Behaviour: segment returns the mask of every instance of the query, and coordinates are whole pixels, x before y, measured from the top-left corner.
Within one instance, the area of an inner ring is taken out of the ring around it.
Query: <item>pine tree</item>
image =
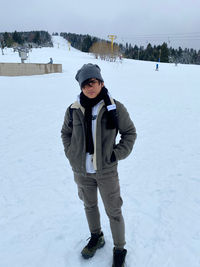
[[[12,36],[14,42],[19,43],[17,44],[22,44],[23,42],[20,34],[18,33],[16,32],[18,31],[15,31]]]
[[[167,46],[167,43],[164,42],[161,47],[161,54],[160,61],[163,62],[167,62],[168,64],[169,60],[169,50]]]
[[[4,42],[6,47],[11,47],[13,43],[13,40],[11,34],[7,32],[6,31],[3,35]]]
[[[84,52],[89,52],[89,50],[92,45],[92,41],[91,36],[87,35],[83,40],[82,45],[82,49],[80,49]]]
[[[153,53],[153,49],[150,43],[147,45],[147,47],[145,51],[145,58],[144,59],[149,61],[153,61],[154,60]]]
[[[38,30],[36,33],[35,31],[35,36],[33,40],[33,42],[39,45],[41,43],[40,38],[40,33]]]

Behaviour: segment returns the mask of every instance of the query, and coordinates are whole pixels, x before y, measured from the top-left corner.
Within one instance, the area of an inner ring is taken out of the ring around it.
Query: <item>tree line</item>
[[[171,48],[173,47],[168,48],[167,43],[164,42],[162,45],[154,46],[156,45],[153,46],[149,43],[145,49],[143,46],[139,47],[136,44],[133,48],[130,44],[126,44],[126,49],[125,47],[124,53],[127,58],[137,59],[151,61],[157,61],[171,63],[195,64],[200,64],[200,49],[197,53],[197,51],[193,49],[184,49],[184,50],[180,47],[177,49]]]
[[[61,32],[60,35],[61,36],[70,42],[73,47],[83,52],[89,52],[90,49],[94,43],[101,41],[99,38],[88,35],[89,34],[85,35],[72,33],[67,33]]]
[[[121,44],[114,43],[114,47],[115,55],[121,55],[125,58],[136,59],[148,61],[162,62],[171,63],[196,64],[200,64],[200,49],[198,52],[194,49],[183,49],[180,47],[177,49],[170,47],[165,42],[161,45],[153,46],[149,43],[146,48],[144,46],[140,46],[134,45],[127,43],[125,45]],[[108,52],[108,47],[111,47],[111,42],[88,35],[77,34],[73,33],[67,33],[61,32],[60,35],[70,42],[73,47],[82,51],[83,52],[90,52],[94,53],[97,58],[97,54],[101,54],[104,49],[106,50],[103,56],[99,56],[104,59]],[[99,49],[100,52],[98,53],[95,52]]]
[[[103,60],[108,60],[112,61],[116,60],[116,57],[119,56],[120,52],[119,46],[116,44],[114,44],[113,49],[113,53],[111,53],[111,48],[110,50],[111,45],[110,41],[108,41],[95,37],[89,35],[85,35],[72,33],[65,33],[61,32],[60,35],[68,41],[70,42],[73,47],[83,52],[90,52],[94,54],[96,58],[99,58]]]
[[[10,47],[21,46],[27,45],[36,47],[41,46],[48,46],[52,47],[53,45],[51,38],[51,36],[48,32],[44,31],[38,31],[20,32],[15,31],[13,32],[8,32],[0,33],[0,43],[2,48],[6,47]]]
[[[126,58],[143,60],[148,61],[176,63],[193,64],[200,64],[200,49],[198,52],[194,49],[182,49],[180,46],[177,50],[171,47],[168,47],[167,43],[161,44],[163,45],[153,46],[149,43],[146,48],[142,46],[133,45],[129,43],[124,44],[120,44],[114,43],[112,52],[111,49],[111,42],[97,37],[92,36],[88,34],[87,35],[72,33],[61,32],[60,35],[70,42],[73,47],[82,51],[83,52],[90,52],[94,54],[97,58],[99,57],[105,60],[114,60],[118,57],[122,57]],[[39,31],[19,32],[16,31],[12,32],[8,32],[0,33],[0,45],[2,50],[5,47],[25,46],[32,47],[39,47],[41,46],[52,47],[53,45],[50,34],[46,31]],[[53,35],[58,35],[58,33],[54,33]]]

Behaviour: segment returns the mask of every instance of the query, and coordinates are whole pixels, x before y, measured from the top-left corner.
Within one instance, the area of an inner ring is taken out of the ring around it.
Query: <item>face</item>
[[[104,85],[104,83],[103,82],[99,82],[97,79],[93,78],[91,78],[87,84],[82,88],[82,91],[84,95],[91,99],[96,97],[100,92],[102,88]]]

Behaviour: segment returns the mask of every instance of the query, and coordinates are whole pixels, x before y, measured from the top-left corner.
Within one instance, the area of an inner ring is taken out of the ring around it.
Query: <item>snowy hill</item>
[[[132,154],[125,160],[119,163],[119,171],[122,196],[124,201],[123,210],[126,225],[127,249],[127,267],[200,267],[200,166],[200,141],[199,137],[200,127],[200,66],[186,65],[160,64],[160,70],[155,72],[155,63],[130,60],[123,60],[123,64],[97,60],[91,55],[73,49],[69,51],[67,42],[60,37],[54,37],[54,48],[33,49],[27,62],[48,62],[51,56],[55,63],[63,63],[63,73],[38,76],[14,77],[0,77],[0,189],[0,208],[1,212],[0,223],[0,267],[78,267],[82,266],[109,267],[112,263],[112,242],[108,219],[100,201],[101,219],[107,245],[97,252],[93,259],[86,261],[81,258],[80,251],[85,244],[89,234],[82,204],[79,200],[71,169],[64,155],[60,132],[66,108],[75,100],[80,90],[74,78],[77,70],[85,63],[97,63],[101,68],[105,84],[112,96],[126,105],[137,129],[138,137]],[[20,62],[18,55],[7,48],[4,56],[0,55],[0,62]]]

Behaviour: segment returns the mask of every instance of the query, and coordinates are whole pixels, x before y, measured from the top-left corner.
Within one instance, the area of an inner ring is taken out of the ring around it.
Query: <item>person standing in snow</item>
[[[53,59],[51,57],[50,60],[48,63],[49,64],[53,64]]]
[[[101,75],[101,71],[98,65],[89,63],[84,65],[78,71],[75,77],[81,87],[81,92],[76,102],[71,105],[67,108],[61,133],[65,153],[71,165],[74,174],[74,178],[78,188],[78,194],[84,205],[88,224],[91,235],[90,239],[88,243],[81,252],[83,258],[87,259],[93,257],[97,249],[103,247],[105,243],[104,236],[101,227],[97,196],[97,189],[99,190],[107,214],[110,221],[110,226],[114,243],[113,254],[113,263],[112,267],[120,267],[124,266],[125,259],[127,252],[125,248],[125,227],[121,209],[122,203],[122,199],[120,195],[120,187],[117,169],[118,161],[124,159],[131,153],[136,137],[136,129],[124,105],[118,101],[113,99],[104,85],[104,81]],[[120,141],[116,144],[117,131],[121,136]]]

